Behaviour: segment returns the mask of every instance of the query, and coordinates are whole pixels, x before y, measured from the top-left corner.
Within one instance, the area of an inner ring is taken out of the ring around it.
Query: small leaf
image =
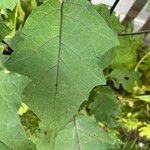
[[[112,79],[113,83],[114,83],[115,87],[119,89],[120,85],[122,85],[122,86],[125,90],[129,92],[133,92],[134,89],[133,89],[135,85],[135,82],[139,79],[140,75],[140,73],[133,71],[135,70],[130,69],[130,70],[124,67],[125,66],[121,66],[119,67],[118,67],[115,69],[109,74],[109,78]]]
[[[103,86],[104,87],[100,87],[100,86],[94,89],[91,94],[92,94],[92,97],[90,97],[90,101],[92,101],[89,106],[89,107],[91,111],[94,115],[96,119],[97,120],[103,123],[106,123],[107,125],[114,126],[116,125],[115,119],[118,117],[120,111],[119,106],[118,100],[117,99],[111,88]]]

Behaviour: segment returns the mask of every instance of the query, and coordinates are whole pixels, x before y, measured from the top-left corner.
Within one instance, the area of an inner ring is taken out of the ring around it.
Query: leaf
[[[142,46],[144,36],[138,35],[140,36],[129,36],[121,37],[119,38],[120,42],[120,46],[116,47],[114,51],[114,56],[113,54],[114,58],[112,60],[111,65],[113,68],[117,68],[116,67],[121,65],[121,64],[125,66],[127,68],[131,68],[136,65],[137,61],[137,50],[139,50]]]
[[[49,129],[56,130],[61,128],[70,121],[72,117],[78,110],[83,101],[87,99],[90,91],[95,85],[105,84],[105,79],[103,74],[101,68],[98,68],[97,61],[97,57],[101,57],[105,53],[114,46],[118,44],[117,36],[108,28],[104,20],[100,16],[92,7],[90,3],[85,0],[66,0],[63,4],[56,0],[52,0],[46,2],[32,12],[26,23],[22,32],[18,32],[10,44],[10,45],[15,51],[6,64],[7,68],[29,77],[32,81],[23,93],[27,99],[25,103],[31,108]]]
[[[17,2],[17,0],[1,0],[0,5],[0,9],[7,9],[7,8],[11,10],[14,8]]]
[[[90,97],[90,101],[92,101],[89,106],[89,107],[91,111],[94,115],[96,119],[97,120],[103,123],[105,123],[110,126],[114,126],[116,125],[116,121],[115,120],[118,116],[120,112],[119,104],[117,99],[112,89],[106,86],[101,87],[99,86],[94,89],[91,94],[93,95]]]
[[[9,72],[8,70],[4,69],[2,70],[0,70],[0,80],[1,78],[0,85],[0,121],[1,119],[0,128],[0,149],[12,150],[12,149],[17,150],[21,149],[22,150],[35,150],[35,148],[34,144],[29,141],[21,125],[18,114],[17,113],[18,110],[21,102],[21,96],[24,88],[29,82],[29,80],[27,78],[15,73]]]
[[[102,56],[99,60],[99,66],[104,69],[106,69],[108,66],[109,68],[109,66],[111,63],[114,57],[114,49],[112,49],[110,50]]]
[[[146,138],[150,139],[150,124],[146,124],[146,126],[142,127],[139,129],[140,133],[140,136],[144,137],[148,137]]]
[[[3,47],[0,47],[0,48],[2,48],[2,50],[0,50],[0,70],[4,69],[5,68],[3,64],[8,60],[9,57],[5,55],[2,54],[2,51],[3,51]],[[0,43],[1,44],[1,43]],[[0,46],[1,46],[1,45]]]
[[[109,74],[108,72],[108,78],[112,80],[116,88],[119,89],[120,85],[127,91],[130,93],[133,92],[135,84],[135,80],[136,81],[140,78],[140,74],[139,72],[135,72],[135,69],[134,69],[137,63],[137,51],[142,47],[143,39],[143,35],[138,35],[140,36],[129,36],[121,37],[119,38],[120,42],[120,46],[119,46],[112,50],[112,54],[109,56],[107,52],[107,54],[102,61],[103,66],[105,65],[104,60],[105,60],[108,58],[110,61],[109,63],[109,65],[112,70]],[[114,57],[110,60],[110,58],[110,56]]]
[[[110,15],[110,10],[108,5],[103,4],[99,4],[97,5],[93,5],[93,6],[100,15],[102,16],[109,26],[111,28],[116,32],[118,33],[124,31],[125,29],[125,27],[120,23],[119,19],[120,18],[116,16],[115,12],[114,11],[112,15]]]
[[[0,42],[3,38],[4,40],[4,38],[10,31],[10,30],[5,24],[0,17]]]
[[[120,45],[104,54],[104,56],[98,61],[100,61],[99,65],[104,69],[109,66],[114,69],[121,65],[122,64],[127,68],[131,68],[135,66],[137,62],[137,50],[139,50],[142,46],[144,36],[143,35],[139,35],[137,36],[127,36],[119,37]],[[126,31],[125,27],[123,26],[119,20],[119,18],[115,16],[115,13],[113,13],[110,17],[110,10],[109,10],[107,5],[99,4],[101,5],[94,5],[94,7],[101,15],[105,20],[110,27],[111,28],[116,32],[118,33],[124,31],[128,32],[130,31]],[[132,29],[130,26],[128,30],[131,30],[132,33]]]
[[[11,29],[11,32],[9,34],[9,38],[10,38],[15,34],[16,30],[17,30],[21,29],[24,24],[25,14],[21,6],[21,4],[19,0],[15,8],[11,11],[7,9],[6,10],[2,9],[4,10],[1,10],[1,14],[3,18],[3,23],[4,21],[5,25]]]
[[[111,135],[99,127],[97,123],[92,119],[88,117],[81,115],[76,116],[78,117],[74,117],[74,118],[71,122],[66,125],[64,129],[63,129],[57,134],[55,142],[52,149],[57,150],[63,149],[64,150],[93,150],[91,149],[98,150],[116,150],[117,145],[117,139],[113,138],[115,137]],[[49,146],[48,144],[46,148],[44,143],[47,139],[45,138],[49,135],[42,135],[45,136],[45,137],[43,141],[40,141],[42,140],[37,138],[40,136],[36,136],[34,139],[34,140],[37,144],[37,149],[42,150],[46,150],[50,147]]]
[[[119,89],[120,85],[122,85],[122,86],[125,90],[129,92],[133,92],[134,84],[135,86],[135,81],[137,81],[140,77],[140,73],[133,71],[135,70],[125,68],[124,66],[119,66],[121,67],[118,67],[112,71],[109,75],[109,78],[112,79],[113,83],[114,83],[115,87]]]
[[[150,103],[150,95],[144,95],[142,96],[135,96],[135,98],[137,98],[143,101]]]

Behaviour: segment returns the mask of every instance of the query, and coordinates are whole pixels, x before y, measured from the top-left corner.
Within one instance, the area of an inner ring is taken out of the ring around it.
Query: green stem
[[[150,54],[150,50],[149,52],[145,54],[137,64],[135,68],[135,72],[137,72],[140,65]]]

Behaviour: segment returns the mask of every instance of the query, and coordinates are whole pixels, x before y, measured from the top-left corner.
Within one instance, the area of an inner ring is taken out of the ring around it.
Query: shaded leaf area
[[[83,101],[87,99],[90,91],[95,85],[105,84],[105,79],[101,69],[97,64],[97,57],[101,57],[103,55],[111,48],[118,44],[117,37],[108,27],[104,20],[100,16],[92,7],[90,3],[85,0],[67,0],[63,3],[53,0],[47,2],[35,9],[28,19],[23,30],[17,33],[15,37],[10,41],[10,45],[15,51],[6,64],[7,68],[29,77],[32,81],[26,89],[25,88],[24,94],[26,97],[26,103],[37,115],[42,122],[51,130],[57,130],[63,127],[67,123],[69,122],[72,117],[78,110]]]
[[[77,117],[73,117],[75,118],[69,123],[56,135],[56,139],[54,144],[53,145],[53,149],[56,150],[64,149],[65,150],[92,150],[93,148],[96,150],[116,150],[117,146],[117,141],[114,137],[114,136],[108,133],[99,127],[97,123],[92,119],[86,116],[81,115],[77,115]],[[46,150],[51,146],[48,142],[48,133],[45,134],[45,131],[42,135],[42,131],[38,133],[37,133],[34,138],[33,140],[36,144],[37,142],[37,148],[42,150]],[[43,143],[44,141],[44,145]]]
[[[38,118],[31,110],[27,110],[27,111],[20,115],[21,120],[21,124],[22,124],[28,136],[31,137],[34,133],[38,127],[40,125],[38,124],[39,120]]]
[[[100,86],[95,88],[94,88],[90,96],[89,101],[91,101],[90,105],[89,106],[90,111],[93,113],[96,119],[97,120],[108,125],[113,127],[116,126],[116,119],[119,115],[120,114],[120,110],[118,100],[116,97],[116,96],[111,88],[106,86]]]
[[[10,30],[5,24],[1,18],[0,16],[0,41],[2,41],[6,35],[9,35],[7,34],[11,31]]]
[[[18,110],[21,102],[21,97],[23,90],[25,87],[29,82],[28,78],[24,77],[21,75],[14,73],[10,72],[3,67],[2,64],[2,63],[6,61],[6,58],[3,58],[2,54],[0,54],[0,63],[1,61],[0,76],[1,81],[0,84],[0,99],[1,103],[0,108],[0,121],[1,119],[0,128],[0,149],[5,150],[10,150],[14,149],[15,150],[20,149],[25,150],[29,149],[30,150],[34,150],[35,148],[34,143],[33,145],[31,141],[29,141],[21,125],[18,114],[17,113]]]
[[[11,10],[14,8],[17,2],[17,0],[1,0],[0,5],[0,9],[7,9],[7,8]]]

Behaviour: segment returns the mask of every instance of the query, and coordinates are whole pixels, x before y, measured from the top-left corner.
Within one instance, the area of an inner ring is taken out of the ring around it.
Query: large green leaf
[[[90,91],[95,85],[105,84],[105,79],[103,74],[101,68],[98,68],[97,61],[97,57],[100,57],[113,47],[119,43],[117,38],[115,35],[100,16],[92,7],[90,3],[86,0],[66,0],[65,2],[61,3],[55,0],[51,0],[38,7],[31,15],[28,19],[22,32],[18,32],[14,38],[10,43],[10,45],[15,51],[8,62],[6,64],[7,68],[27,76],[32,79],[32,83],[27,87],[24,93],[27,99],[26,102],[33,111],[37,114],[41,121],[51,129],[59,129],[67,123],[78,110],[83,101],[87,99]]]
[[[17,2],[17,0],[1,0],[0,3],[0,9],[6,9],[7,8],[12,10],[15,6]]]
[[[57,134],[55,142],[53,145],[49,145],[48,140],[48,134],[36,134],[36,135],[33,140],[36,144],[37,142],[37,149],[44,150],[50,149],[59,150],[94,150],[116,150],[117,148],[117,138],[116,138],[112,135],[108,133],[99,127],[97,123],[92,119],[88,117],[86,117],[82,115],[78,115],[78,116],[73,118],[73,120],[69,123]]]
[[[33,150],[36,148],[35,147],[28,139],[21,125],[17,112],[19,108],[21,100],[21,95],[25,86],[29,83],[29,79],[18,74],[10,72],[9,71],[5,69],[1,69],[0,72],[0,119],[1,121],[0,126],[0,149],[3,150],[13,150],[11,149],[17,150],[21,149],[22,150]],[[0,61],[4,61],[5,60],[1,58],[3,57],[0,57]]]
[[[91,93],[91,95],[89,100],[92,101],[89,106],[89,107],[91,111],[94,115],[96,119],[97,120],[101,122],[108,124],[106,125],[115,126],[116,124],[115,119],[119,116],[119,112],[120,112],[118,101],[115,94],[113,93],[112,89],[106,86],[97,86]]]

